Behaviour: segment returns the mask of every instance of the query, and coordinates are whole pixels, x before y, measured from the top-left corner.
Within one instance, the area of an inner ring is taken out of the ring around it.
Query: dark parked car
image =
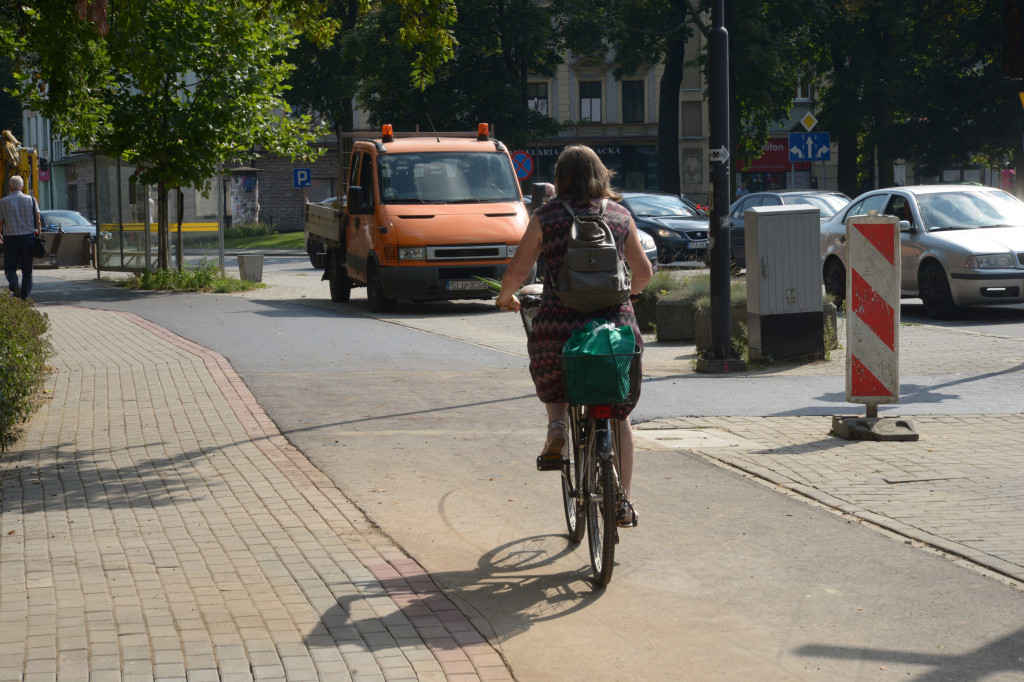
[[[654,192],[624,192],[622,203],[631,214],[639,230],[650,235],[657,245],[658,258],[661,263],[669,263],[679,260],[706,260],[708,245],[708,234],[709,218],[697,206],[678,195]]]
[[[735,201],[730,208],[731,227],[730,231],[731,259],[737,267],[745,267],[745,222],[744,215],[746,210],[758,206],[786,205],[807,204],[819,209],[821,222],[827,221],[850,202],[850,198],[841,192],[822,190],[780,190],[751,193]]]

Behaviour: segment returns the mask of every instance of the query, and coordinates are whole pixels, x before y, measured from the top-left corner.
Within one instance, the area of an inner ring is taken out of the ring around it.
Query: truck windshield
[[[506,154],[495,152],[430,152],[426,153],[401,153],[381,155],[378,159],[378,171],[382,201],[389,204],[500,202],[520,201],[521,197],[511,164]]]

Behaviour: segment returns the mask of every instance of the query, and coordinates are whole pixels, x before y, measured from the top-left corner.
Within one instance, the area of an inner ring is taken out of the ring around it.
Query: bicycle
[[[615,404],[588,403],[586,395],[575,395],[567,388],[567,394],[570,398],[568,412],[568,435],[560,476],[563,505],[570,541],[578,543],[587,535],[592,568],[597,585],[607,586],[613,573],[615,547],[618,543],[617,514],[624,500],[619,473],[620,468],[618,422]],[[641,379],[640,368],[642,349],[636,348],[633,353],[611,356],[562,357],[564,377],[588,370],[584,363],[611,359],[620,369],[628,362],[629,390],[624,402],[635,401]],[[529,334],[532,327],[532,318],[540,304],[540,297],[531,293],[519,293],[523,324]]]

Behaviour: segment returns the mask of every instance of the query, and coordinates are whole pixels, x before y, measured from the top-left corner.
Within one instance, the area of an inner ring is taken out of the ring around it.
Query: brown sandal
[[[536,461],[538,470],[542,471],[559,470],[562,468],[563,460],[563,452],[566,442],[565,424],[562,422],[549,422],[547,436],[541,455],[538,456]],[[560,432],[556,431],[557,428]]]

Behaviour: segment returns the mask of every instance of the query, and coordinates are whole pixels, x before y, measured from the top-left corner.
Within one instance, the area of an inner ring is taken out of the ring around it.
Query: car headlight
[[[425,247],[401,247],[399,250],[399,260],[426,260],[426,251]]]
[[[1012,268],[1015,266],[1012,254],[986,254],[984,255],[977,255],[968,257],[966,261],[966,267],[977,269],[987,269]]]
[[[656,248],[656,244],[653,238],[647,233],[638,229],[638,234],[642,248],[646,251],[648,251]]]
[[[518,248],[518,244],[514,245],[507,245],[507,257],[514,257]]]
[[[654,231],[661,237],[666,238],[674,238],[678,236],[674,231],[663,228],[659,228]]]

